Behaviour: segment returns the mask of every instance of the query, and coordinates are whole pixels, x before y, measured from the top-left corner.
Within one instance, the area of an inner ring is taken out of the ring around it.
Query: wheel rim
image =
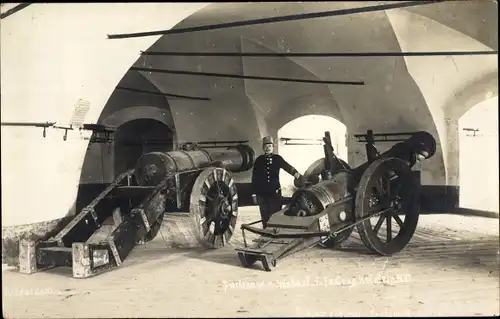
[[[401,160],[393,158],[374,163],[373,169],[366,171],[361,181],[356,200],[356,214],[360,217],[381,213],[364,221],[357,230],[365,236],[364,241],[370,249],[382,254],[390,254],[402,250],[412,237],[418,222],[418,184],[410,168]]]
[[[204,246],[212,248],[219,248],[224,246],[231,238],[235,228],[238,212],[238,197],[236,187],[233,179],[230,173],[224,169],[220,168],[207,168],[199,175],[194,184],[190,200],[190,213],[197,240]]]

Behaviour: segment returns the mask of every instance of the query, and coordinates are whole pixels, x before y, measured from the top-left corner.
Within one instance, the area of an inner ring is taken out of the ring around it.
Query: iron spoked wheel
[[[224,246],[228,243],[233,234],[237,219],[238,209],[238,199],[237,190],[232,176],[229,172],[222,168],[211,167],[206,169],[199,175],[194,184],[190,199],[190,219],[198,242],[203,246],[209,248],[220,248]]]
[[[303,174],[304,178],[308,184],[316,184],[322,181],[321,173],[325,170],[325,160],[324,158],[320,158],[311,164],[308,168]],[[344,161],[340,159],[337,159],[340,161],[341,165],[336,167],[336,172],[335,170],[334,174],[342,170],[349,170],[351,169],[349,165]]]
[[[386,158],[374,161],[363,174],[356,196],[355,206],[357,219],[371,215],[375,215],[357,225],[357,229],[364,244],[372,251],[378,254],[387,256],[402,251],[412,238],[418,224],[419,212],[419,184],[409,166],[402,160],[395,158]],[[385,233],[384,240],[379,237],[382,229]],[[376,224],[371,224],[374,219]]]

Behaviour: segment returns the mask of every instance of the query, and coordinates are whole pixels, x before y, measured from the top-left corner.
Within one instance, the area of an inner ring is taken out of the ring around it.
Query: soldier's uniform
[[[281,168],[292,176],[298,174],[298,171],[287,162],[280,155],[271,153],[258,156],[255,161],[254,164],[252,176],[252,185],[253,193],[257,196],[263,227],[265,228],[270,217],[281,209],[282,205],[282,196],[281,187],[279,179],[279,173]],[[265,137],[263,140],[263,144],[273,144],[273,141],[271,137]]]

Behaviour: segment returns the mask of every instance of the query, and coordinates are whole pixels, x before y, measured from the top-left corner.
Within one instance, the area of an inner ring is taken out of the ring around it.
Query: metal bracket
[[[354,136],[358,141],[363,143],[373,144],[376,142],[399,142],[404,141],[419,132],[411,132],[389,133],[375,133],[371,130],[367,130],[367,134],[355,134]]]
[[[246,236],[245,233],[245,229],[242,224],[240,227],[241,231],[242,229],[242,235],[245,249],[246,248],[248,247]],[[262,220],[257,220],[259,221],[255,221],[247,224],[245,225],[252,225],[262,222]]]
[[[29,122],[24,122],[26,123],[20,122],[3,122],[2,121],[1,126],[5,126],[32,127],[39,127],[43,128],[43,136],[45,139],[46,135],[46,131],[48,127],[52,127],[54,126],[56,122],[47,122],[43,123]]]
[[[65,132],[63,136],[63,140],[66,141],[67,139],[68,130],[73,130],[73,128],[71,124],[69,127],[57,126],[53,126],[53,128],[57,129],[61,129],[65,130]]]
[[[464,128],[461,130],[468,132],[472,132],[472,135],[466,135],[469,136],[476,137],[476,132],[479,132],[479,129],[469,128]]]
[[[114,258],[117,266],[121,266],[122,262],[123,262],[120,256],[115,243],[114,238],[110,238],[108,241],[108,243]]]
[[[19,264],[19,268],[21,273],[31,274],[37,272],[36,255],[36,245],[34,241],[20,240]]]
[[[91,260],[89,248],[88,244],[82,243],[72,243],[72,258],[73,278],[86,278],[92,276],[91,264]]]
[[[94,207],[91,207],[89,211],[96,224],[97,227],[99,227],[102,225],[99,222],[99,220],[96,212]]]
[[[229,147],[231,147],[239,145],[244,145],[249,143],[249,140],[228,140],[226,141],[209,141],[189,142],[185,142],[179,143],[178,148],[180,150],[182,150],[195,149],[200,147],[205,148]]]
[[[279,141],[284,141],[284,145],[295,145],[299,146],[299,145],[303,146],[312,145],[317,145],[321,146],[322,144],[322,139],[317,139],[297,138],[287,138],[283,137],[279,139],[281,140]],[[291,141],[295,141],[296,142],[291,142]]]
[[[144,209],[139,209],[138,213],[139,213],[143,222],[145,228],[148,233],[150,232],[151,226],[149,222],[145,213]]]
[[[116,129],[115,127],[105,125],[97,124],[83,124],[80,130],[87,130],[92,131],[92,136],[84,139],[89,140],[89,147],[94,143],[108,143],[108,153],[112,152],[111,151],[111,146],[114,139],[110,136],[115,133]],[[104,134],[104,137],[97,135]]]

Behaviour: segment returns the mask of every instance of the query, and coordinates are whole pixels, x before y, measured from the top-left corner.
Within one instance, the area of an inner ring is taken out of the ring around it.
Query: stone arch
[[[137,161],[143,154],[150,152],[161,152],[170,151],[174,149],[173,136],[173,131],[162,121],[155,118],[146,118],[142,117],[125,122],[119,126],[114,134],[113,145],[113,169],[115,177],[122,173],[135,168]]]
[[[301,96],[287,101],[274,109],[266,117],[266,121],[269,134],[275,138],[277,138],[278,130],[288,123],[298,118],[308,115],[321,115],[333,118],[339,121],[345,125],[342,115],[341,115],[337,104],[331,95],[324,95],[308,94],[310,95]],[[277,150],[279,152],[279,146]]]
[[[471,84],[468,84],[458,91],[459,93],[452,96],[446,104],[445,107],[447,118],[454,119],[458,119],[474,106],[485,100],[498,96],[498,70],[497,70],[484,76]]]
[[[282,137],[292,138],[321,139],[324,135],[324,131],[329,131],[331,135],[333,148],[336,155],[340,158],[346,161],[348,160],[347,139],[347,126],[335,116],[319,114],[319,113],[308,114],[293,118],[279,127],[277,131],[277,138],[275,144],[279,149],[279,154],[283,156],[286,160],[300,172],[303,173],[308,169],[311,164],[324,156],[323,144],[319,141],[290,141],[291,145],[281,140]],[[283,173],[279,175],[284,196],[291,196],[296,189],[293,183],[293,177],[287,174]],[[296,145],[305,143],[304,145]]]
[[[272,103],[265,98],[261,98],[264,93],[261,90],[258,97],[251,93],[255,91],[251,83],[245,83],[246,93],[253,106],[254,111],[258,124],[261,135],[270,135],[276,138],[278,129],[287,123],[297,118],[307,115],[325,115],[336,119],[344,123],[344,119],[336,101],[327,85],[320,85],[304,88],[304,91],[294,92],[292,96],[285,101],[275,99]],[[249,34],[240,36],[242,51],[273,53],[281,53],[279,46],[266,44]],[[285,67],[286,63],[293,66],[295,72],[302,73],[303,76],[311,76],[319,80],[318,75],[312,71],[297,59],[287,58],[283,62],[278,62],[280,67]],[[246,59],[244,56],[242,62],[244,72],[247,67],[251,69],[252,63],[252,59]],[[284,94],[288,94],[289,91],[280,92],[271,90],[266,94],[271,94],[273,98]],[[260,105],[259,101],[263,103],[268,105]]]
[[[499,172],[498,167],[498,95],[489,99],[484,100],[475,105],[459,118],[458,137],[459,150],[458,159],[458,170],[459,176],[457,185],[459,190],[458,199],[460,208],[470,209],[493,212],[498,212],[498,192],[499,188],[498,177]],[[463,130],[466,129],[478,129],[477,133],[467,132]]]
[[[459,131],[458,122],[461,117],[474,106],[485,100],[498,96],[498,70],[489,74],[474,82],[464,87],[451,97],[445,105],[446,122],[447,142],[448,155],[447,158],[447,169],[448,173],[447,184],[458,187],[459,183]]]
[[[285,102],[270,113],[266,118],[269,124],[273,124],[273,128],[280,127],[297,118],[307,115],[322,115],[331,117],[345,124],[335,99],[330,95],[319,96],[315,94],[306,95],[291,99]]]
[[[107,145],[105,144],[89,144],[85,154],[80,174],[80,184],[111,183],[115,178],[114,164],[114,144]],[[175,130],[175,126],[169,110],[157,107],[147,106],[142,106],[138,107],[127,107],[114,112],[97,123],[110,126],[117,128],[128,122],[140,119],[148,119],[157,121],[163,124],[171,130],[173,134],[173,145],[175,148],[177,140]],[[95,167],[100,167],[100,173],[96,173]]]
[[[332,116],[337,119],[344,123],[349,120],[349,114],[345,112],[342,108],[340,108],[337,102],[333,97],[330,88],[325,84],[321,99],[325,100],[329,99],[333,102],[335,110],[334,114],[330,114],[330,111],[325,111],[329,114],[318,114],[321,115]],[[274,53],[281,53],[283,50],[276,41],[276,43],[268,42],[264,43],[261,39],[265,37],[260,38],[252,36],[247,33],[241,37],[243,45],[244,40],[259,46],[268,50]],[[287,60],[293,63],[302,69],[306,72],[312,75],[319,80],[324,80],[306,63],[299,59],[292,57],[288,57]],[[315,94],[311,94],[309,95],[301,96],[290,100],[277,107],[278,111],[283,106],[292,101],[303,99],[309,99],[313,98]],[[265,118],[269,118],[268,114]],[[292,117],[289,121],[293,120]],[[308,114],[303,114],[302,116]],[[285,123],[281,124],[284,125]]]
[[[410,73],[406,62],[403,56],[393,60],[392,66],[387,63],[377,64],[373,71],[366,72],[366,85],[360,90],[364,93],[357,95],[354,88],[341,88],[332,85],[326,86],[324,91],[319,90],[316,94],[321,95],[326,94],[333,95],[338,108],[338,113],[351,132],[362,133],[369,129],[373,129],[383,132],[425,130],[434,135],[438,144],[438,149],[435,156],[422,167],[423,175],[422,181],[428,185],[443,186],[446,182],[445,150],[441,149],[447,140],[444,134],[444,116],[437,117],[432,111],[424,93]],[[325,70],[336,69],[341,71],[336,74],[361,74],[354,72],[336,62],[327,62],[323,65],[317,62],[318,59],[288,58],[293,62],[318,79],[325,80],[330,78],[330,74]],[[280,39],[280,33],[265,32],[259,29],[259,33],[245,30],[243,38],[273,52],[283,52],[289,48],[280,47],[280,42],[270,40],[276,38]],[[391,47],[391,51],[405,51],[401,46],[390,21],[386,21],[383,40],[383,46],[377,49],[384,50],[385,47]],[[364,147],[352,139],[350,143],[349,158],[352,163],[358,165],[365,161]],[[295,48],[304,45],[297,37],[290,36],[289,46]],[[314,43],[308,43],[307,50],[337,50],[321,45],[316,48]],[[380,107],[381,112],[372,116],[367,116],[372,106]],[[269,135],[275,135],[273,131],[272,116],[268,114]],[[399,92],[393,89],[393,81],[404,90]],[[354,64],[350,64],[354,70],[359,66]],[[282,116],[292,116],[285,111]]]
[[[173,134],[172,137],[173,147],[175,148],[177,143],[176,132],[175,127],[170,111],[162,108],[157,107],[145,106],[138,107],[129,107],[115,112],[110,115],[102,120],[102,124],[107,125],[113,126],[118,128],[124,125],[133,121],[142,120],[153,120],[161,123],[168,127]],[[113,153],[112,159],[114,162],[114,151]]]
[[[149,106],[139,106],[137,107],[128,107],[115,112],[100,121],[102,124],[107,125],[118,127],[130,121],[138,119],[151,119],[159,121],[166,125],[175,133],[175,126],[170,111],[162,108]]]
[[[347,127],[345,123],[338,118],[334,116],[317,112],[319,113],[310,113],[298,116],[291,119],[291,120],[287,121],[280,126],[278,127],[276,136],[277,134],[278,137],[278,132],[291,123],[302,118],[312,116],[317,116],[325,118],[328,118],[343,126],[343,130],[345,130],[344,135],[342,139],[347,143]],[[324,132],[323,131],[317,136],[313,138],[321,139],[324,135]],[[343,159],[347,161],[347,158],[344,158],[348,154],[344,154]],[[297,132],[297,136],[302,135],[301,132]],[[276,146],[280,143],[276,142]],[[334,139],[332,137],[332,143]]]

